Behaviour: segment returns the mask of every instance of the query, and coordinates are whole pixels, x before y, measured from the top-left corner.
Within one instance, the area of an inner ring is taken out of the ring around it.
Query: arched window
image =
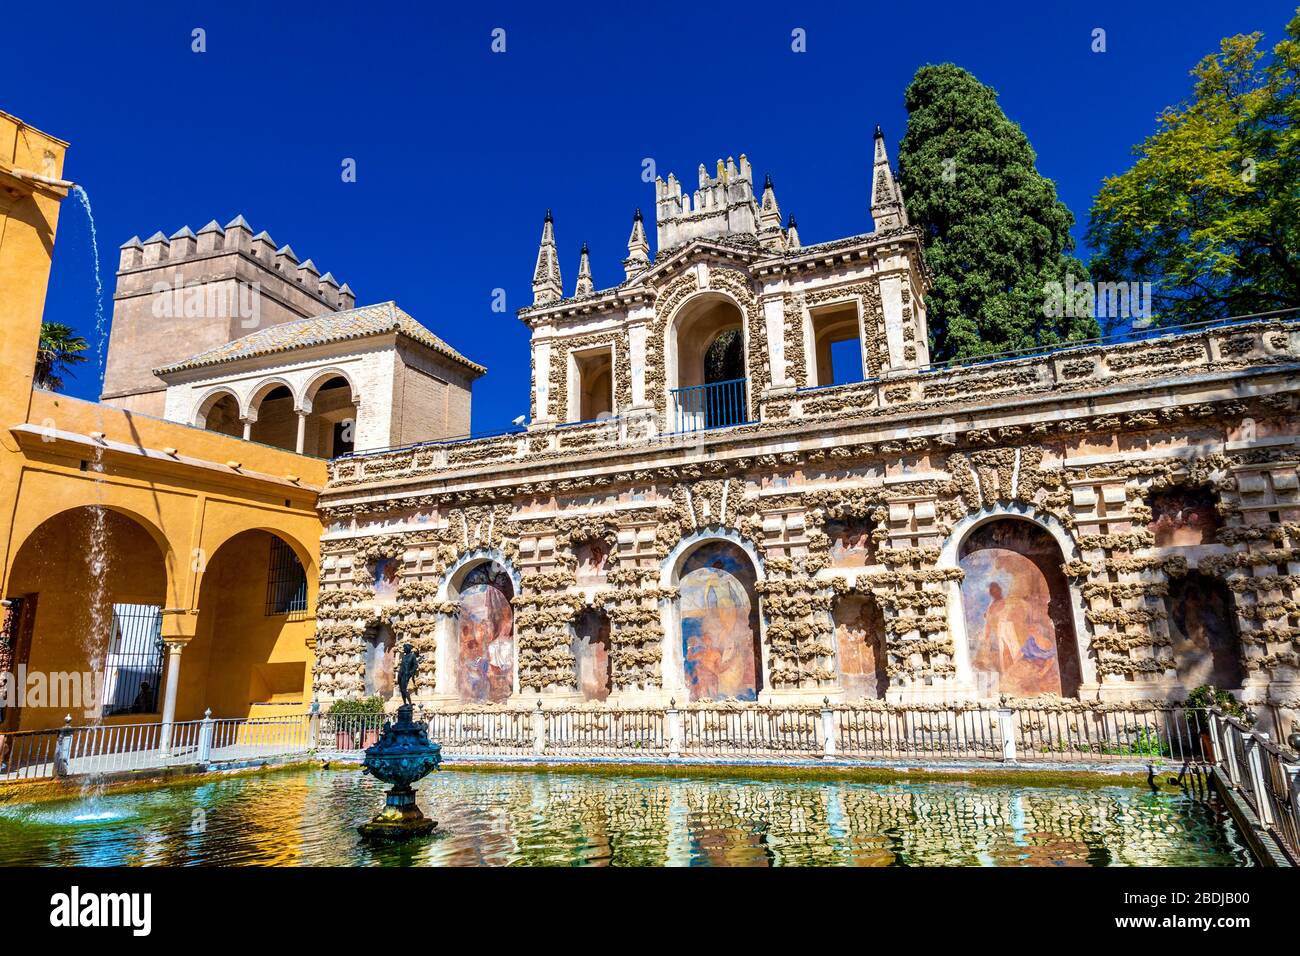
[[[1030,521],[1005,517],[977,526],[962,543],[958,564],[965,573],[961,586],[970,662],[979,696],[987,698],[1004,694],[1018,698],[1048,693],[1076,696],[1081,680],[1068,585],[1062,572],[1063,558],[1059,545],[1047,530]]]
[[[339,374],[325,380],[308,392],[311,410],[304,424],[303,454],[321,458],[335,458],[355,450],[357,411],[350,383]]]
[[[484,562],[471,568],[461,581],[459,588],[459,611],[456,630],[456,685],[462,701],[502,703],[514,693],[515,675],[515,646],[511,600],[514,595],[513,583],[508,572],[496,562]]]
[[[868,698],[873,699],[883,698],[888,685],[885,646],[885,627],[883,615],[874,599],[867,595],[850,595],[837,597],[833,612],[835,631],[836,659],[841,685],[848,700]]]
[[[577,688],[585,700],[604,701],[612,690],[610,621],[608,615],[599,609],[587,608],[578,615],[574,625],[575,635],[573,648]]]
[[[1166,602],[1169,618],[1173,654],[1180,683],[1188,690],[1207,684],[1226,689],[1239,688],[1243,679],[1239,639],[1232,595],[1223,581],[1197,571],[1171,582]]]
[[[235,437],[242,437],[243,429],[238,402],[233,393],[221,392],[209,398],[200,410],[201,424],[204,429]]]
[[[733,699],[753,701],[762,687],[759,641],[759,605],[755,588],[756,572],[746,553],[728,541],[706,541],[686,556],[678,572],[678,604],[685,679],[690,701]]]
[[[668,331],[666,366],[670,399],[670,412],[675,418],[675,428],[679,431],[721,427],[743,423],[749,420],[747,401],[744,326],[743,313],[733,301],[715,293],[705,293],[688,302],[678,313]]]
[[[250,430],[250,439],[268,445],[291,451],[296,450],[297,418],[294,408],[293,394],[286,385],[275,385],[263,393],[255,403],[254,407],[257,417]]]

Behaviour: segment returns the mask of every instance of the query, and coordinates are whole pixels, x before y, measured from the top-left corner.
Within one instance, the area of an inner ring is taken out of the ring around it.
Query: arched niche
[[[1173,655],[1180,684],[1188,690],[1207,684],[1226,689],[1240,689],[1244,676],[1234,602],[1231,592],[1222,580],[1193,570],[1186,575],[1171,579],[1166,602]]]
[[[761,579],[760,566],[751,546],[733,533],[705,536],[678,545],[665,564],[665,572],[678,595],[673,599],[668,642],[675,654],[665,657],[665,668],[673,667],[677,685],[689,701],[726,700],[755,701],[765,685],[765,667],[760,606],[756,583]]]
[[[517,573],[496,551],[479,551],[463,557],[447,572],[441,592],[444,600],[457,604],[455,616],[443,631],[439,641],[439,691],[468,703],[503,703],[518,692],[519,682],[516,641],[512,600],[519,592],[520,581]]]
[[[574,623],[573,651],[575,662],[575,682],[577,690],[586,701],[605,701],[612,690],[612,677],[611,656],[612,648],[610,619],[605,610],[589,607],[579,612]]]
[[[1029,697],[1045,694],[1076,697],[1083,682],[1069,585],[1062,570],[1064,559],[1060,545],[1048,529],[1024,517],[1003,515],[976,525],[962,537],[957,552],[957,563],[964,573],[960,592],[970,674],[977,697]]]
[[[885,624],[882,611],[870,594],[844,594],[836,598],[832,609],[838,678],[846,700],[884,699],[888,686]]]

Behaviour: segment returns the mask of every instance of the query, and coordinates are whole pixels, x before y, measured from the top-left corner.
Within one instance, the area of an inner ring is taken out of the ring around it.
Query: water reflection
[[[79,803],[0,807],[0,864],[85,865],[365,865],[816,866],[965,865],[995,866],[1244,865],[1249,861],[1222,809],[1184,797],[1121,787],[1083,789],[994,786],[959,783],[881,783],[698,779],[550,773],[437,773],[417,789],[424,812],[441,824],[433,837],[403,845],[369,845],[360,840],[353,826],[370,817],[383,798],[381,784],[354,771],[308,770],[99,797],[100,820],[79,820]]]

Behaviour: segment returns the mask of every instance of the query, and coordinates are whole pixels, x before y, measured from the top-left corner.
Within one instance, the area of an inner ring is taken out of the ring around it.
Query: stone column
[[[241,420],[243,428],[242,438],[245,440],[251,440],[251,432],[255,419],[246,418]]]
[[[167,649],[167,655],[159,748],[161,754],[166,755],[170,750],[179,686],[179,676],[182,650],[195,635],[198,611],[182,608],[169,608],[162,611],[162,639]]]
[[[300,409],[295,410],[297,418],[297,428],[295,450],[299,455],[304,453],[306,426],[308,412]]]

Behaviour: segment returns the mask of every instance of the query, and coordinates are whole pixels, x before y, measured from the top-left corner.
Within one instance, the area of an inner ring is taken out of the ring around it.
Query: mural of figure
[[[855,596],[847,596],[837,601],[834,610],[836,653],[841,683],[848,699],[883,698],[888,685],[883,648],[884,620],[873,600]]]
[[[375,594],[375,599],[382,602],[396,600],[400,573],[400,562],[393,558],[381,558],[375,562],[374,580]]]
[[[596,584],[604,582],[608,555],[608,548],[604,541],[592,540],[580,544],[575,547],[575,556],[577,560],[576,576],[576,584]]]
[[[586,700],[606,700],[611,690],[610,650],[611,646],[609,617],[605,614],[589,608],[579,616],[575,626],[575,638],[573,644],[578,689]]]
[[[367,695],[377,695],[387,699],[391,697],[395,686],[394,679],[394,658],[392,652],[395,645],[395,636],[387,626],[380,626],[367,631],[364,637],[364,690]]]
[[[978,527],[963,544],[959,564],[965,574],[961,587],[970,660],[978,694],[983,698],[1000,696],[1027,697],[1041,694],[1074,695],[1080,682],[1068,590],[1061,568],[1061,551],[1047,531],[1028,521],[1003,519]]]
[[[457,692],[463,701],[503,703],[514,692],[514,656],[513,617],[510,600],[513,595],[513,585],[508,574],[497,565],[485,563],[471,570],[461,585],[458,630]]]
[[[1242,677],[1234,610],[1230,593],[1223,583],[1200,573],[1192,573],[1174,582],[1167,598],[1171,627],[1172,649],[1180,682],[1188,690],[1206,684],[1225,689],[1240,688]]]
[[[830,539],[830,556],[832,567],[862,567],[872,562],[872,540],[870,536],[870,529],[867,522],[859,520],[844,521],[832,520],[826,522],[825,532]]]
[[[1156,547],[1166,547],[1215,543],[1215,534],[1223,523],[1215,507],[1214,494],[1207,489],[1178,488],[1171,491],[1153,495],[1150,502],[1153,517],[1147,528],[1154,534]]]
[[[754,590],[755,574],[747,556],[735,546],[725,542],[709,542],[694,551],[683,564],[679,578],[681,630],[686,681],[691,701],[729,699],[756,701],[759,688],[758,605]]]

